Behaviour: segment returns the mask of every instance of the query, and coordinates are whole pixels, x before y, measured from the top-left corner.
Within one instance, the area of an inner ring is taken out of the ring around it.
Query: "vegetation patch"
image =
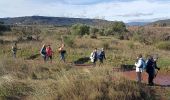
[[[166,50],[170,50],[170,42],[168,41],[166,42],[161,42],[156,45],[157,48],[159,49]]]

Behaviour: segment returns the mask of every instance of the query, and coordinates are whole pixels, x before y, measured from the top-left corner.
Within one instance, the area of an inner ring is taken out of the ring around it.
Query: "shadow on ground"
[[[39,57],[41,55],[39,54],[36,54],[32,55],[25,59],[28,60],[33,60]]]
[[[74,64],[84,64],[90,60],[90,58],[88,57],[83,57],[81,58],[77,59],[79,60],[74,61]]]
[[[128,65],[122,64],[120,67],[121,70],[124,71],[130,71],[135,70],[135,66],[133,65]]]

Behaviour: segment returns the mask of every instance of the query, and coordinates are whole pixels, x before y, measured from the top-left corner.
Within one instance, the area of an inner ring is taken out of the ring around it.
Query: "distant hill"
[[[149,24],[150,25],[155,26],[159,26],[163,27],[170,26],[170,19],[165,19],[167,20],[159,20]]]
[[[144,26],[150,23],[151,22],[128,22],[130,23],[126,23],[126,25],[131,26]]]
[[[15,24],[20,25],[51,25],[64,26],[68,26],[78,23],[90,25],[95,25],[102,26],[108,24],[113,23],[113,21],[110,21],[98,19],[89,19],[79,18],[75,18],[59,17],[54,17],[38,16],[25,16],[27,17],[22,17],[6,18],[0,18],[0,21],[3,22],[5,23],[3,24],[12,25],[17,25]]]

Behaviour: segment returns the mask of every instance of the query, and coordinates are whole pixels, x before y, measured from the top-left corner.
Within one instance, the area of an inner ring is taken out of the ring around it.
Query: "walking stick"
[[[159,71],[157,70],[155,75],[155,79]]]

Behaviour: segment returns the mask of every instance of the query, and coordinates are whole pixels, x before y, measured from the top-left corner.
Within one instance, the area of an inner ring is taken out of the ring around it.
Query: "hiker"
[[[44,44],[41,49],[40,53],[42,56],[44,60],[45,63],[46,61],[47,56],[46,49],[46,45]]]
[[[93,61],[93,66],[95,67],[96,66],[97,56],[97,48],[95,48],[91,54],[90,57],[92,63]]]
[[[103,65],[103,60],[105,59],[106,60],[104,48],[102,48],[98,55],[98,58],[100,62],[99,67],[102,63]]]
[[[12,53],[14,58],[16,58],[17,50],[19,50],[17,47],[17,43],[14,43],[14,46],[12,46]]]
[[[137,80],[138,83],[141,83],[142,77],[143,68],[145,67],[145,63],[143,59],[141,54],[139,54],[137,58],[137,61],[135,63],[136,68]]]
[[[60,54],[60,62],[62,60],[65,64],[65,58],[66,50],[64,50],[64,46],[66,45],[62,44],[61,47],[60,46],[58,50]]]
[[[51,64],[52,62],[52,56],[53,52],[51,47],[50,46],[49,44],[46,48],[46,59],[49,60],[50,59]]]
[[[157,63],[155,62],[157,62],[157,58],[156,57],[154,58],[151,56],[149,56],[147,62],[146,71],[148,74],[148,85],[153,86],[154,84],[153,80],[156,76],[157,72],[156,74],[156,69],[160,70],[161,69],[157,67]]]

